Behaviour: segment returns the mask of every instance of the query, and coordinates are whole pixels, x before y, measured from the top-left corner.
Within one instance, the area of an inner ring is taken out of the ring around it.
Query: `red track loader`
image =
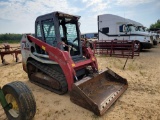
[[[121,95],[128,87],[127,80],[121,77],[109,69],[106,70],[100,73],[98,69],[97,61],[91,49],[86,47],[82,45],[80,38],[80,33],[78,19],[79,21],[80,16],[76,16],[60,12],[53,12],[48,14],[40,16],[36,19],[35,24],[35,37],[28,35],[23,35],[21,42],[21,48],[23,68],[27,73],[30,81],[44,88],[54,92],[58,94],[63,94],[69,91],[71,101],[87,109],[92,111],[98,115],[102,115]]]

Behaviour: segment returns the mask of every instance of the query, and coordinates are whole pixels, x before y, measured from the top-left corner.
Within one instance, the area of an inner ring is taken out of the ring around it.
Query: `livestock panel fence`
[[[140,42],[136,40],[135,41],[123,40],[97,40],[99,41],[95,41],[93,44],[94,47],[93,48],[95,54],[102,54],[111,56],[116,57],[126,57],[134,59],[132,58],[135,56],[139,56],[140,54]]]

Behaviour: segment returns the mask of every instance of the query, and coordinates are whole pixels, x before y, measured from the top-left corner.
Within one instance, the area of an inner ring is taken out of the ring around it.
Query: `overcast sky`
[[[81,16],[80,20],[81,24],[80,28],[82,33],[91,32],[97,32],[97,15],[110,13],[108,14],[113,14],[117,15],[134,20],[143,24],[144,26],[149,27],[151,23],[155,23],[159,18],[160,20],[160,0],[0,0],[0,33],[34,33],[34,23],[37,16],[41,15],[55,11],[61,11],[63,12]]]

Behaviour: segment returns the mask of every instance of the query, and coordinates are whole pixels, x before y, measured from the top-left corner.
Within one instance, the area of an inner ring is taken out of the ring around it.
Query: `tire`
[[[141,43],[140,45],[140,51],[144,50],[143,49],[143,45]]]
[[[12,104],[12,109],[8,110],[10,111],[5,110],[6,116],[7,116],[9,120],[31,120],[34,116],[36,112],[36,103],[33,95],[31,91],[24,83],[19,81],[17,81],[4,85],[2,89],[5,96],[7,102]]]
[[[141,50],[141,46],[139,41],[135,40],[137,41],[134,41],[135,45],[134,43],[134,52],[137,52]]]
[[[157,45],[157,42],[154,38],[153,43],[153,45]]]

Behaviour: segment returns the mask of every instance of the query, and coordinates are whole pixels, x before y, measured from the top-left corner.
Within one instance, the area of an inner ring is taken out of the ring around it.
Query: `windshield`
[[[63,18],[61,19],[60,20],[60,26],[59,30],[60,28],[60,33],[62,41],[66,43],[64,44],[71,46],[72,48],[70,51],[70,52],[72,56],[77,55],[81,54],[80,53],[80,52],[79,43],[80,45],[79,41],[78,32],[78,28],[77,21],[72,19],[66,18],[65,19]]]
[[[139,31],[144,32],[144,30],[145,32],[144,27],[140,26],[138,26],[136,30]]]
[[[144,29],[144,31],[148,32],[147,28],[146,27],[142,28]]]
[[[76,40],[77,36],[78,38],[76,28],[76,24],[68,23],[66,24],[67,32],[67,41],[72,43]]]
[[[131,32],[135,32],[136,30],[135,26],[129,25],[128,24],[127,29],[128,33],[130,31]]]
[[[138,29],[143,32],[144,32],[144,29],[141,27]]]

